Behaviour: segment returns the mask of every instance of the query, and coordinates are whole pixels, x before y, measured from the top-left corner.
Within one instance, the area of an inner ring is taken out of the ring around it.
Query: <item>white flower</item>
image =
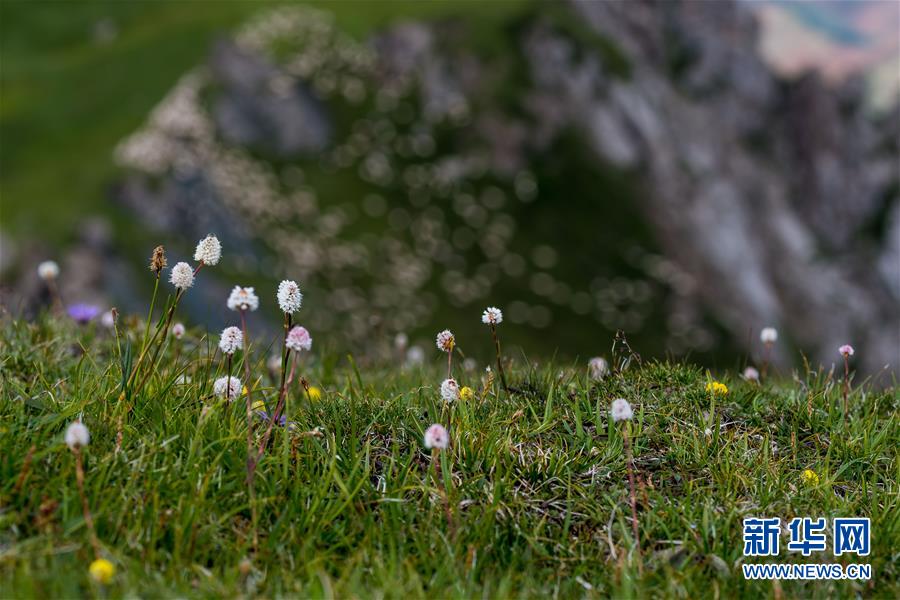
[[[443,330],[436,335],[436,345],[439,350],[448,353],[452,352],[455,345],[455,338],[453,334],[450,330]]]
[[[748,381],[759,381],[760,374],[757,369],[751,366],[749,366],[744,369],[743,374],[743,378]]]
[[[234,311],[256,311],[259,305],[259,298],[254,292],[254,287],[247,287],[235,286],[231,292],[227,300],[227,308]]]
[[[402,351],[406,349],[408,345],[408,335],[402,332],[395,335],[394,341],[394,345],[396,349]]]
[[[443,381],[441,385],[440,391],[442,399],[447,402],[453,402],[459,398],[459,387],[457,383],[454,379],[450,378]]]
[[[297,283],[290,280],[284,280],[279,283],[277,294],[277,299],[281,310],[285,313],[292,313],[297,311],[301,306],[303,296]]]
[[[220,338],[219,347],[224,354],[228,355],[232,355],[238,350],[242,349],[243,345],[243,337],[241,329],[235,326],[231,326],[225,328],[222,332]]]
[[[177,289],[185,290],[193,286],[194,278],[194,273],[192,268],[187,262],[178,262],[172,269],[170,275],[170,281]]]
[[[762,329],[760,335],[760,341],[764,344],[768,345],[773,344],[777,341],[778,337],[778,333],[776,329],[772,327],[767,327]]]
[[[231,376],[217,378],[214,383],[214,393],[218,396],[231,400],[238,398],[242,392],[242,384],[239,378]]]
[[[186,385],[190,384],[192,380],[190,376],[185,375],[181,375],[176,379],[175,384],[178,385]]]
[[[844,344],[839,349],[839,353],[846,358],[847,357],[853,356],[855,352],[853,347],[848,344]]]
[[[598,381],[604,378],[609,372],[609,367],[607,361],[601,357],[594,357],[589,360],[588,367],[591,378]]]
[[[482,321],[484,324],[495,325],[502,323],[503,317],[501,310],[495,307],[487,307],[483,313],[482,317]]]
[[[75,421],[68,426],[65,435],[65,442],[72,451],[77,448],[87,446],[90,440],[90,435],[86,426],[79,421]]]
[[[39,263],[37,270],[38,276],[45,281],[49,281],[57,278],[60,271],[58,264],[55,261],[49,260]]]
[[[632,419],[633,413],[631,405],[623,398],[619,398],[613,401],[610,413],[613,420],[615,422]]]
[[[210,234],[198,242],[193,259],[205,265],[213,266],[217,264],[221,257],[221,245],[216,236]]]
[[[177,339],[181,339],[184,335],[186,331],[185,326],[179,322],[174,324],[172,328],[172,332],[173,336]]]
[[[308,331],[303,326],[294,326],[289,332],[286,338],[285,344],[287,348],[296,352],[303,350],[309,351],[311,349],[312,339]]]
[[[101,317],[101,323],[105,328],[112,329],[115,325],[115,317],[112,310],[103,313]]]
[[[446,449],[449,444],[449,435],[446,429],[439,424],[432,424],[426,431],[424,437],[424,444],[427,449]]]
[[[406,356],[406,361],[408,365],[421,365],[424,361],[425,357],[425,353],[423,349],[418,345],[414,345],[408,349]]]

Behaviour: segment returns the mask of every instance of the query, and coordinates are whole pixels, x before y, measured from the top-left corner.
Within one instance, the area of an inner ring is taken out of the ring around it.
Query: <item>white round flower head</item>
[[[170,281],[177,289],[185,290],[193,286],[194,278],[194,272],[191,266],[185,262],[178,262],[172,269],[170,275]]]
[[[290,280],[284,280],[279,283],[277,294],[277,299],[281,310],[285,313],[292,313],[297,311],[301,306],[303,296],[297,283]]]
[[[108,329],[112,329],[115,325],[115,318],[112,310],[103,313],[101,317],[101,323],[104,327]]]
[[[39,264],[37,270],[38,275],[42,280],[47,281],[55,279],[58,277],[60,270],[58,265],[55,261],[50,260],[44,261]]]
[[[778,333],[776,329],[772,327],[766,327],[761,330],[760,337],[760,341],[764,344],[768,345],[773,344],[777,341],[778,337]]]
[[[243,345],[243,337],[241,329],[235,326],[231,326],[225,328],[222,332],[220,338],[219,347],[222,352],[227,355],[232,355],[238,350],[242,349]]]
[[[840,346],[839,351],[842,356],[847,357],[853,356],[855,352],[853,347],[848,344]]]
[[[395,348],[402,351],[407,348],[408,344],[408,338],[407,334],[401,332],[395,335],[394,344]]]
[[[482,321],[484,324],[495,325],[502,323],[503,318],[502,311],[495,307],[487,307],[483,313],[482,317]]]
[[[173,325],[172,330],[173,335],[176,339],[180,339],[184,336],[186,331],[185,327],[182,323],[178,322]]]
[[[296,352],[299,352],[303,350],[309,351],[311,349],[312,339],[308,331],[303,326],[294,326],[289,332],[286,339],[285,344],[287,348]]]
[[[193,259],[205,265],[213,266],[217,264],[221,257],[221,245],[216,236],[210,234],[198,242]]]
[[[239,397],[242,392],[242,384],[239,378],[231,376],[217,378],[214,383],[214,393],[218,396],[222,397],[228,400],[233,400]]]
[[[632,419],[633,413],[631,405],[623,398],[619,398],[613,401],[610,413],[613,420],[615,422]]]
[[[588,367],[591,378],[598,381],[604,378],[609,372],[609,367],[607,361],[601,357],[594,357],[589,360]]]
[[[420,365],[424,362],[425,358],[425,352],[420,346],[414,345],[408,349],[406,356],[406,361],[408,365]]]
[[[247,287],[235,286],[231,292],[227,300],[227,308],[234,311],[254,311],[258,309],[259,303],[259,298],[255,293],[253,287]]]
[[[748,381],[759,381],[760,374],[757,369],[751,366],[749,366],[744,369],[743,374],[743,378]]]
[[[90,435],[86,426],[81,421],[75,421],[68,426],[65,435],[65,442],[71,450],[82,447],[89,445]]]
[[[442,382],[440,390],[442,399],[447,402],[452,402],[459,399],[459,387],[457,383],[454,379],[450,378]]]
[[[446,429],[441,424],[432,424],[426,431],[424,437],[424,444],[427,449],[446,449],[449,445],[449,435]]]
[[[450,330],[443,330],[436,335],[436,345],[439,350],[448,353],[452,352],[455,345],[455,338],[453,334]]]

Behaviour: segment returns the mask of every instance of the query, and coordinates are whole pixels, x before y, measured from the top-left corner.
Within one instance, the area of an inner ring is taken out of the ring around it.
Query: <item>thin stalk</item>
[[[153,372],[153,368],[155,364],[162,346],[164,345],[179,301],[183,294],[184,290],[179,289],[176,293],[174,301],[168,312],[164,325],[156,332],[162,331],[162,339],[157,343],[149,363],[147,364],[145,376],[132,393],[137,394],[143,387]],[[133,372],[137,373],[137,366]]]
[[[296,361],[292,361],[290,375],[282,385],[277,404],[270,417],[267,428],[261,440],[255,456],[248,468],[248,479],[252,483],[256,467],[260,459],[264,453],[273,429],[274,425],[281,413],[286,414],[286,392],[294,380],[296,365]]]
[[[501,383],[508,396],[509,390],[507,384],[504,370],[501,357],[501,352],[499,340],[496,332],[496,328],[494,324],[491,324],[491,331],[496,350],[496,357],[497,365],[501,380]]]
[[[76,459],[76,480],[81,498],[84,518],[90,534],[90,540],[97,558],[101,557],[99,541],[97,537],[85,490],[84,481],[84,472],[81,452],[80,448],[76,447],[72,449]]]
[[[452,355],[453,351],[451,347],[451,351],[447,352],[448,358],[448,367],[447,378],[450,379],[452,378]]]
[[[849,404],[848,400],[849,390],[849,358],[846,354],[842,357],[844,358],[845,373],[843,385],[843,394],[844,422],[845,428],[848,424],[849,418]]]
[[[632,526],[635,543],[639,558],[641,553],[640,546],[638,519],[636,507],[636,494],[632,451],[627,423],[623,422],[622,431],[626,453],[627,469],[629,479],[630,493],[630,501],[632,516]]]
[[[248,458],[247,473],[248,481],[252,483],[257,463],[263,454],[270,435],[278,412],[285,396],[286,386],[287,361],[290,354],[290,350],[286,344],[287,337],[291,324],[291,317],[290,313],[285,313],[283,323],[282,364],[280,380],[278,400],[270,418],[266,432],[265,432],[255,456]],[[293,378],[293,368],[291,376]]]
[[[150,325],[155,306],[155,302],[157,297],[160,277],[159,273],[157,273],[154,285],[154,288],[145,326],[145,330],[141,347],[142,354],[146,345],[147,345],[150,331]]]
[[[433,475],[442,497],[448,529],[451,539],[455,539],[455,527],[448,493],[443,481],[442,471],[439,464],[440,460],[440,450],[437,448],[432,448],[431,460],[434,471]]]
[[[251,398],[252,388],[252,384],[250,380],[249,347],[249,341],[246,323],[246,315],[243,309],[240,313],[244,347],[243,357],[244,367],[244,377],[247,388],[246,406],[247,428],[247,454],[248,466],[251,459],[253,449],[252,442],[252,402]],[[253,537],[253,551],[256,552],[258,548],[258,518],[256,506],[255,489],[254,481],[248,477],[248,493],[250,502]]]

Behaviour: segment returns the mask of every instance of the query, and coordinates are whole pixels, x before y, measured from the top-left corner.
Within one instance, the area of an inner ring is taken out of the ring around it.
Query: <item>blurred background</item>
[[[487,359],[489,336],[478,319],[487,304],[504,309],[503,340],[533,356],[579,359],[608,353],[617,329],[642,356],[684,356],[718,369],[760,359],[759,329],[770,324],[781,332],[776,360],[787,369],[801,351],[814,363],[833,364],[841,343],[856,345],[860,369],[875,375],[900,360],[900,212],[898,174],[900,56],[900,3],[861,0],[809,1],[403,2],[16,2],[0,3],[0,199],[0,266],[3,306],[13,314],[34,314],[48,299],[34,271],[45,258],[59,261],[62,300],[144,312],[153,280],[146,266],[153,245],[164,243],[171,263],[190,259],[195,241],[212,231],[223,241],[225,256],[186,297],[182,315],[188,323],[216,329],[234,320],[224,303],[232,285],[254,285],[263,300],[252,327],[277,328],[274,288],[280,278],[298,279],[307,297],[300,318],[319,343],[360,353],[390,352],[398,332],[432,352],[434,332],[450,326],[465,352]]]

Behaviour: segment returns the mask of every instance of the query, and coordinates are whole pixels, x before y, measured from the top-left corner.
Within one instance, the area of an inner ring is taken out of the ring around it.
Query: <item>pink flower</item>
[[[840,354],[846,358],[854,355],[855,352],[853,347],[848,344],[840,346],[839,350]]]
[[[446,449],[449,444],[449,435],[447,430],[440,424],[432,424],[426,431],[424,437],[424,444],[427,449]]]
[[[287,348],[296,352],[303,350],[309,351],[311,349],[312,339],[308,331],[303,326],[295,326],[288,333],[285,344]]]

